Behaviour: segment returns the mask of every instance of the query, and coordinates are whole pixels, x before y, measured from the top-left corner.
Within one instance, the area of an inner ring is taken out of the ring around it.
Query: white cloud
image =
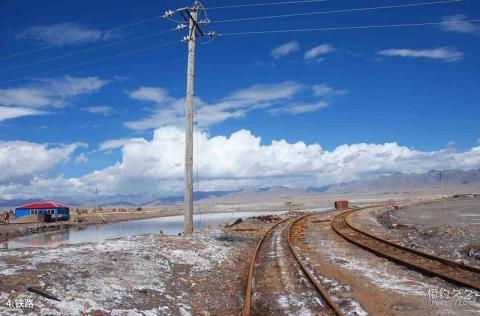
[[[76,23],[57,23],[59,24],[45,25],[35,25],[16,35],[18,39],[32,39],[49,45],[60,46],[76,44],[80,44],[88,42],[94,42],[102,40],[108,40],[118,36],[118,34],[110,32],[104,32],[100,30],[86,27]]]
[[[304,59],[309,60],[317,57],[324,54],[330,53],[335,51],[335,47],[330,44],[321,44],[323,45],[319,45],[305,52],[304,57]]]
[[[128,94],[131,98],[143,101],[150,101],[154,102],[158,104],[163,104],[169,102],[173,100],[170,96],[169,98],[168,92],[166,89],[155,87],[142,87]]]
[[[65,76],[60,78],[38,78],[31,84],[19,87],[5,88],[0,88],[0,121],[14,118],[24,116],[43,115],[49,113],[44,110],[46,108],[58,108],[66,106],[74,97],[95,92],[107,84],[109,82],[95,77],[86,77],[82,78],[78,77]]]
[[[279,59],[299,50],[300,47],[298,42],[296,41],[292,41],[287,43],[286,43],[275,48],[271,51],[271,56],[276,59]]]
[[[292,104],[285,107],[277,108],[269,110],[270,113],[274,115],[284,113],[296,115],[296,114],[300,114],[304,113],[313,112],[323,108],[328,107],[329,103],[325,101],[318,101],[320,102],[312,103],[306,103]]]
[[[308,145],[302,142],[289,143],[284,140],[274,141],[269,144],[261,144],[261,138],[256,137],[246,130],[241,130],[227,137],[221,136],[210,137],[206,132],[199,133],[195,138],[198,142],[198,156],[193,163],[198,164],[199,175],[202,180],[200,186],[204,189],[237,189],[243,186],[258,186],[276,184],[316,185],[342,182],[356,179],[364,174],[381,174],[400,171],[407,172],[423,172],[433,169],[446,169],[454,168],[467,169],[480,167],[480,146],[465,152],[457,152],[451,149],[428,152],[417,151],[394,143],[376,144],[356,144],[339,146],[332,151],[326,151],[318,144]],[[142,189],[170,193],[174,191],[181,192],[183,177],[184,132],[181,128],[165,127],[155,130],[152,141],[143,140],[126,143],[122,149],[122,161],[112,166],[85,176],[82,180],[91,183],[100,183],[106,192],[125,192],[125,183],[134,183]]]
[[[447,142],[447,146],[445,147],[449,148],[454,147],[456,145],[456,141],[454,140],[450,140]]]
[[[47,145],[20,141],[0,141],[0,170],[3,170],[0,174],[0,183],[3,183],[31,177],[42,172],[50,170],[59,163],[70,158],[71,154],[78,148],[86,144],[78,143],[63,146],[51,147]]]
[[[346,93],[346,90],[338,90],[326,84],[319,84],[312,86],[313,94],[316,96],[321,97],[325,97],[335,95],[342,95]]]
[[[238,90],[216,103],[209,104],[197,97],[195,104],[199,126],[202,128],[230,119],[243,117],[249,112],[256,109],[264,109],[272,107],[289,100],[299,93],[304,87],[303,85],[292,81],[287,81],[276,84],[259,84],[251,86],[245,89]],[[171,97],[165,89],[153,87],[142,87],[128,94],[131,98],[143,101],[149,101],[155,103],[157,106],[149,116],[139,120],[126,122],[125,125],[130,128],[136,130],[142,130],[156,128],[163,126],[178,125],[184,125],[185,107],[185,98],[178,99]]]
[[[113,111],[113,108],[108,106],[92,106],[88,107],[85,107],[84,110],[92,114],[99,114],[107,116],[108,115]]]
[[[76,157],[75,158],[75,162],[78,163],[84,163],[88,162],[88,157],[84,154],[86,153],[82,153],[80,154]]]
[[[461,60],[464,56],[463,52],[456,49],[445,47],[440,47],[442,48],[428,49],[417,50],[401,48],[403,49],[389,49],[377,52],[379,55],[388,56],[408,57],[417,58],[422,58],[437,59],[451,62]]]
[[[0,106],[0,122],[3,121],[19,117],[30,116],[34,116],[47,114],[46,112],[37,110],[35,109],[16,107],[8,107]]]
[[[480,27],[470,22],[465,21],[468,16],[461,14],[454,14],[456,15],[445,16],[442,20],[443,24],[440,25],[440,28],[444,31],[448,32],[465,33],[480,35]]]
[[[386,174],[396,172],[420,173],[433,169],[471,169],[480,167],[480,146],[461,152],[451,148],[427,152],[415,150],[395,143],[342,145],[330,151],[325,150],[318,144],[306,144],[302,142],[290,143],[284,140],[278,140],[263,145],[260,137],[256,137],[246,130],[240,130],[228,136],[210,136],[205,132],[198,133],[194,138],[198,151],[194,161],[196,170],[198,166],[200,180],[199,185],[202,190],[233,190],[242,188],[278,185],[297,186],[321,185],[344,182],[357,179],[365,175]],[[122,157],[120,161],[107,168],[90,173],[80,178],[65,179],[61,177],[54,178],[34,177],[26,184],[12,183],[8,182],[0,186],[0,197],[25,197],[37,192],[38,196],[51,194],[58,196],[64,194],[70,195],[87,194],[97,187],[105,194],[127,194],[131,193],[168,195],[181,194],[183,187],[183,176],[184,132],[182,128],[170,127],[163,127],[155,130],[152,140],[136,139],[131,141],[123,140],[121,149]],[[0,162],[1,169],[18,170],[20,165],[30,166],[30,162],[43,168],[44,164],[37,164],[35,154],[30,153],[21,155],[22,159],[11,159],[10,165]],[[53,164],[49,159],[58,156],[49,152],[47,161]],[[13,151],[0,156],[1,157],[12,157]],[[70,155],[63,153],[63,160]],[[7,175],[10,180],[17,176]],[[110,148],[120,146],[111,144]]]
[[[109,151],[111,150],[120,148],[128,144],[132,143],[147,142],[142,138],[124,138],[122,139],[109,140],[100,144],[99,149],[99,150],[104,151]]]
[[[86,77],[82,78],[78,77],[65,76],[60,78],[35,79],[34,83],[20,87],[0,89],[0,105],[7,106],[32,107],[61,107],[66,105],[68,98],[97,91],[109,82],[95,77]]]

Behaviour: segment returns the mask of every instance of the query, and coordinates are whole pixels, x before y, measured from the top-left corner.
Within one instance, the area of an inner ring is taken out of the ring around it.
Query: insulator
[[[171,11],[173,10],[168,10],[167,12],[166,10],[163,16],[165,18],[173,16],[175,12]]]
[[[180,24],[178,25],[177,26],[174,30],[182,30],[188,27],[187,26],[186,24]]]

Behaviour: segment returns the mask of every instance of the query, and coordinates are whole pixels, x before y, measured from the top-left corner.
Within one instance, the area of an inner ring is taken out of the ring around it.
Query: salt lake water
[[[68,230],[43,233],[16,238],[6,242],[0,245],[4,249],[13,249],[31,247],[55,247],[61,244],[72,244],[88,242],[100,242],[104,240],[144,234],[164,232],[164,234],[173,235],[183,232],[184,226],[184,217],[181,215],[145,219],[88,226],[81,228],[72,228]],[[207,228],[208,225],[215,227],[219,225],[230,223],[239,218],[244,218],[254,216],[269,215],[267,214],[280,215],[286,212],[283,211],[250,211],[246,212],[228,212],[205,214],[198,214],[194,215],[194,229],[197,230]]]

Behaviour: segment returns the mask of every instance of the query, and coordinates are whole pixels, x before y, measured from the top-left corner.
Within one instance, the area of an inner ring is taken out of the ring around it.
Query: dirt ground
[[[351,306],[348,315],[477,315],[480,310],[480,298],[473,295],[472,300],[463,305],[453,305],[439,306],[443,301],[432,300],[429,295],[435,291],[446,290],[452,293],[465,290],[452,285],[439,279],[428,277],[403,267],[377,256],[350,243],[335,233],[331,228],[329,222],[320,222],[322,218],[334,215],[327,213],[321,216],[309,217],[304,239],[308,247],[303,253],[304,258],[309,262],[309,267],[315,272],[319,280],[341,307]]]
[[[12,251],[0,254],[0,264],[2,268],[0,282],[0,314],[23,313],[59,315],[154,315],[163,314],[180,315],[239,314],[243,303],[245,283],[244,279],[248,263],[247,255],[257,240],[255,233],[207,231],[189,237],[150,235],[125,238],[96,243],[63,246],[45,251],[39,248]],[[33,309],[13,309],[6,306],[6,301],[33,299]],[[27,286],[35,287],[60,299],[61,303],[26,291]]]
[[[247,219],[229,228],[208,229],[196,233],[190,237],[153,234],[122,238],[93,243],[64,245],[46,250],[42,248],[29,248],[0,251],[0,315],[46,314],[51,315],[237,315],[242,311],[246,285],[246,278],[251,256],[262,234],[279,218],[275,216]],[[310,268],[347,315],[477,315],[480,310],[480,293],[474,292],[460,304],[451,300],[432,297],[432,293],[448,291],[452,296],[457,290],[465,297],[467,291],[436,278],[427,277],[372,254],[349,243],[335,233],[327,221],[335,212],[325,212],[311,217],[300,240],[302,244],[295,246]],[[281,241],[285,239],[285,227],[280,227],[276,234],[271,235],[262,254],[264,263],[281,276],[270,283],[261,282],[261,275],[257,275],[258,286],[270,289],[273,294],[267,299],[296,315],[316,314],[315,308],[324,304],[311,294],[297,266],[286,258],[287,250]],[[391,205],[367,210],[354,220],[378,232],[400,231],[383,226],[378,216],[393,209]],[[28,291],[27,286],[60,299],[56,301]],[[33,306],[16,307],[14,302],[25,302],[29,300]],[[256,315],[275,314],[269,310],[264,309]],[[266,296],[255,294],[254,299],[261,302]],[[315,302],[301,303],[310,296]]]
[[[372,220],[368,223],[363,219],[357,216],[357,220],[363,226],[368,225],[371,230],[395,240],[406,246],[422,251],[450,259],[465,264],[480,267],[480,198],[453,199],[398,208],[383,212],[378,212],[371,218],[376,218],[377,222]]]

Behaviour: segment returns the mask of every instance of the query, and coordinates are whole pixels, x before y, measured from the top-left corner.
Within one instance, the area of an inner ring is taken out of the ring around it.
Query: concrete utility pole
[[[195,31],[196,27],[197,12],[193,11],[190,16],[189,25],[188,54],[187,81],[186,109],[185,142],[185,172],[184,179],[185,183],[184,198],[184,202],[185,234],[192,234],[193,230],[193,122],[194,100],[194,86],[195,64],[195,59],[196,37]]]
[[[210,22],[206,16],[205,10],[199,1],[194,1],[192,8],[181,8],[174,11],[166,11],[163,17],[170,20],[175,13],[179,13],[186,23],[182,23],[178,24],[175,30],[182,30],[188,28],[188,36],[184,37],[183,41],[188,43],[187,87],[186,100],[186,113],[185,136],[185,170],[184,179],[185,183],[184,200],[184,219],[185,223],[184,234],[192,234],[193,230],[193,127],[194,105],[195,56],[196,48],[196,37],[205,35],[199,26]],[[214,32],[209,32],[206,36],[215,37],[218,35]],[[205,15],[205,19],[198,20],[199,13]]]
[[[440,171],[439,176],[440,185],[442,197],[443,200],[444,198],[444,187],[443,176],[442,171]]]
[[[97,214],[98,212],[98,193],[100,192],[97,187],[94,192],[96,195],[96,205],[95,210]]]

